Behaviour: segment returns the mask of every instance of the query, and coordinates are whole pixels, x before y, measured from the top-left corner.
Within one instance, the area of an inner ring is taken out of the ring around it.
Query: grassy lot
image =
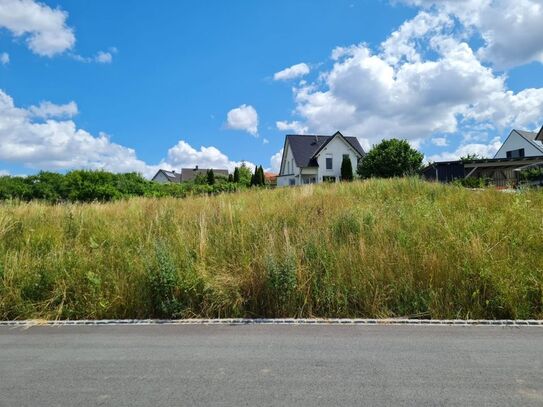
[[[509,194],[493,190],[476,191],[427,183],[414,179],[401,179],[242,192],[210,197],[176,198],[137,198],[105,204],[76,204],[52,205],[37,203],[0,205],[0,319],[47,318],[55,319],[179,317],[373,317],[422,316],[434,318],[543,318],[543,193],[536,191]]]

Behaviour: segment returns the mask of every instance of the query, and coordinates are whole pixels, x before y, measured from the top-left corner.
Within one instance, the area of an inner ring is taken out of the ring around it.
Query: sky
[[[194,166],[232,169],[243,162],[278,170],[285,134],[332,134],[336,131],[358,138],[366,150],[381,140],[394,137],[406,140],[425,154],[426,160],[449,160],[471,153],[492,157],[512,128],[537,131],[543,124],[543,0],[229,0],[156,0],[151,7],[144,1],[72,0],[0,0],[0,174],[25,175],[45,170],[62,172],[80,168],[125,172],[137,171],[151,178],[158,168],[175,169]]]

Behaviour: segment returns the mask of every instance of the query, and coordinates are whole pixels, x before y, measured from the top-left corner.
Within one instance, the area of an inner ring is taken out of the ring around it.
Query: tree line
[[[25,176],[0,176],[0,200],[16,200],[25,201],[40,200],[53,203],[66,202],[104,202],[119,199],[138,196],[153,197],[185,197],[190,195],[213,194],[228,192],[233,192],[253,186],[265,186],[263,166],[256,167],[254,174],[245,164],[235,169],[234,174],[225,177],[214,174],[212,169],[205,174],[199,174],[193,181],[163,184],[151,181],[136,173],[126,173],[118,174],[105,171],[81,170],[71,171],[65,174],[43,171],[35,175]]]

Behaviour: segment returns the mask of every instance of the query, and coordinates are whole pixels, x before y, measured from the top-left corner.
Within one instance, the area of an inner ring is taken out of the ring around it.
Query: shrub
[[[353,179],[353,172],[351,160],[349,156],[344,156],[342,161],[341,168],[341,179],[344,181],[352,181]]]
[[[412,148],[406,140],[391,139],[389,140],[384,140],[372,148],[362,159],[358,167],[358,173],[363,178],[369,178],[373,177],[382,178],[387,178],[409,176],[418,174],[422,168],[423,154]]]

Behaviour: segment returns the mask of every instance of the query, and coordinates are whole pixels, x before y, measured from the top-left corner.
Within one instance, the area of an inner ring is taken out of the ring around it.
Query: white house
[[[179,173],[174,170],[175,171],[171,171],[160,169],[158,171],[152,179],[152,181],[159,183],[177,183],[181,182],[181,173]]]
[[[534,157],[543,155],[543,126],[542,129],[537,133],[513,129],[502,145],[495,155],[493,159],[513,158]]]
[[[344,157],[348,157],[351,161],[352,167],[355,173],[359,160],[366,154],[356,137],[345,137],[338,131],[333,136],[311,135],[286,135],[280,170],[277,180],[277,186],[298,185],[328,181],[332,182],[339,181],[341,177],[341,165]]]

